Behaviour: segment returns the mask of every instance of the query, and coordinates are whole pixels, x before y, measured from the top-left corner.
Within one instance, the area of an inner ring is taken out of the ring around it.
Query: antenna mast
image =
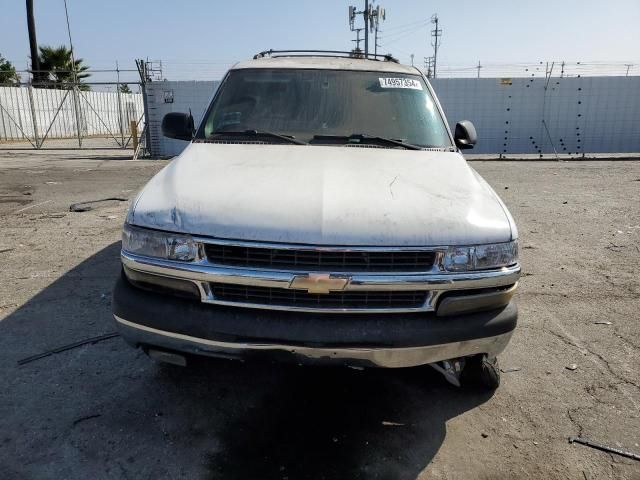
[[[375,33],[375,45],[374,49],[376,56],[377,54],[379,26],[380,19],[385,20],[386,16],[386,10],[378,5],[375,9],[369,2],[369,0],[365,0],[364,10],[358,11],[356,6],[349,6],[349,13],[348,15],[350,30],[356,32],[356,39],[351,41],[356,42],[356,52],[361,52],[359,47],[360,43],[360,31],[364,31],[364,55],[367,59],[369,52],[369,33]],[[363,15],[364,23],[364,28],[355,28],[355,20],[357,15]]]

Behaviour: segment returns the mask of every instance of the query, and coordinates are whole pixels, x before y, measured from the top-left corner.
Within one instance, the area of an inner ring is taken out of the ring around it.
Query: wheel
[[[468,359],[462,374],[462,384],[472,386],[485,390],[490,391],[497,389],[500,384],[500,371],[497,358],[491,359],[485,355],[479,355]]]

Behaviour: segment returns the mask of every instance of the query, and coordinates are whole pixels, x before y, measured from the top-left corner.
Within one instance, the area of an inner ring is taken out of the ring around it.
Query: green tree
[[[120,92],[123,93],[133,93],[127,84],[123,84],[121,85],[120,86]]]
[[[7,60],[0,54],[0,84],[12,84],[20,82],[20,77],[12,63]]]
[[[75,67],[75,78],[80,85],[77,87],[81,90],[90,90],[89,85],[81,85],[82,81],[91,75],[86,71],[90,68],[83,64],[83,59],[75,59],[75,65],[72,60],[71,51],[65,46],[56,47],[46,46],[41,46],[39,55],[40,69],[44,72],[41,79],[51,88],[68,88],[74,81],[74,65]]]

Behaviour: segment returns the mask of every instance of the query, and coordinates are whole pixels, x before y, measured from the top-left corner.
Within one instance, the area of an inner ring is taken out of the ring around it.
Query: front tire
[[[500,384],[500,370],[497,358],[495,357],[492,359],[484,355],[479,355],[468,359],[462,374],[463,384],[475,387],[487,391],[492,391],[497,389]]]

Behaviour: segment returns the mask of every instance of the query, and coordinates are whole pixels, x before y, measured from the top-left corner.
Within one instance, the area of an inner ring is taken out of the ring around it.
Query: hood
[[[128,223],[148,228],[228,239],[322,245],[423,246],[484,243],[509,241],[512,237],[510,216],[494,192],[458,153],[355,147],[193,143],[149,182],[134,202],[128,216]]]

